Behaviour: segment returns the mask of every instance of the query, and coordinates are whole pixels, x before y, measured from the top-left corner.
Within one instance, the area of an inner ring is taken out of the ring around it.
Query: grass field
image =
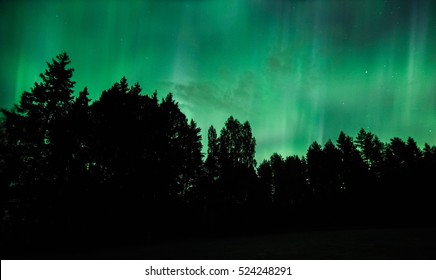
[[[200,238],[168,241],[158,241],[145,245],[92,252],[56,256],[57,258],[78,259],[301,259],[305,260],[316,259],[372,259],[376,260],[389,259],[436,259],[436,228],[407,228],[403,229],[364,229],[342,230],[317,230],[250,236],[235,236]]]

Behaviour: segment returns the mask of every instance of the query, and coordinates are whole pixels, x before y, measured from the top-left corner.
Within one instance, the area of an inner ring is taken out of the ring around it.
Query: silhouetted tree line
[[[63,53],[47,64],[48,68],[31,90],[22,94],[20,102],[13,110],[2,110],[3,117],[0,123],[0,182],[2,189],[2,247],[10,250],[19,246],[63,247],[98,246],[117,245],[153,239],[157,236],[176,237],[195,234],[208,234],[246,230],[252,231],[281,229],[301,225],[308,226],[359,225],[407,223],[430,224],[435,212],[435,193],[436,147],[426,144],[422,151],[413,139],[392,138],[389,143],[383,143],[373,134],[361,129],[355,140],[341,131],[335,145],[330,139],[323,147],[315,141],[309,148],[306,157],[273,155],[257,167],[255,159],[255,140],[248,122],[242,123],[230,116],[219,133],[213,126],[208,129],[207,156],[203,159],[200,129],[193,120],[188,121],[171,94],[158,101],[157,93],[142,96],[139,84],[129,86],[125,77],[101,94],[99,99],[91,103],[87,87],[75,97],[69,56]]]

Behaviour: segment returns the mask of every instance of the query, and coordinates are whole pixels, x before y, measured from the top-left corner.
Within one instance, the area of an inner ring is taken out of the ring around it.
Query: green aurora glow
[[[125,76],[131,84],[139,82],[148,95],[157,89],[161,97],[172,91],[183,112],[198,122],[205,140],[208,127],[212,124],[219,130],[230,115],[251,123],[257,142],[257,159],[261,160],[276,152],[286,155],[303,154],[314,139],[324,144],[329,138],[336,140],[340,130],[354,137],[362,127],[376,134],[385,142],[395,135],[404,138],[411,135],[421,147],[425,142],[436,145],[436,1],[379,0],[353,1],[342,0],[292,1],[279,0],[191,1],[162,0],[150,1],[41,1],[0,1],[1,71],[0,106],[8,108],[17,103],[22,92],[30,89],[46,67],[45,62],[64,51],[68,52],[75,70],[76,94],[87,85],[94,101],[106,89]]]

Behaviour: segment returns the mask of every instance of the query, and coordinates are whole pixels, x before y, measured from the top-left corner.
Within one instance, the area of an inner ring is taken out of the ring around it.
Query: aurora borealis
[[[273,0],[246,0],[224,1],[207,0],[103,1],[41,1],[0,1],[1,71],[0,106],[10,108],[19,101],[20,94],[32,87],[46,67],[46,63],[64,50],[70,55],[76,83],[76,94],[87,85],[93,101],[125,75],[131,84],[139,81],[146,95],[157,90],[161,97],[172,91],[184,114],[198,122],[205,140],[208,127],[213,124],[219,131],[230,114],[242,121],[249,120],[257,141],[257,160],[261,160],[276,152],[286,155],[303,155],[314,140],[323,144],[329,139],[336,140],[340,130],[354,137],[362,126],[386,141],[395,136],[403,138],[411,136],[422,146],[425,142],[436,145],[436,0],[366,0],[358,1],[336,0]]]

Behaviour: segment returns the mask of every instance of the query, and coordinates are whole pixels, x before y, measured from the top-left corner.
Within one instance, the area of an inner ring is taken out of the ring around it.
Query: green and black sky
[[[76,83],[76,94],[87,85],[93,100],[97,99],[102,91],[109,88],[124,75],[131,84],[139,82],[147,95],[157,90],[161,97],[172,91],[184,114],[198,122],[205,140],[208,127],[212,124],[219,130],[230,115],[242,121],[249,120],[257,141],[257,160],[268,158],[274,151],[286,155],[303,155],[314,140],[324,144],[330,137],[334,142],[341,130],[354,137],[360,128],[371,131],[385,141],[395,136],[403,138],[411,136],[422,146],[426,142],[432,145],[436,144],[436,1],[428,0],[243,0],[221,1],[217,0],[87,1],[2,0],[0,6],[0,106],[10,108],[19,101],[21,94],[32,87],[46,67],[46,63],[64,50],[70,55]]]

